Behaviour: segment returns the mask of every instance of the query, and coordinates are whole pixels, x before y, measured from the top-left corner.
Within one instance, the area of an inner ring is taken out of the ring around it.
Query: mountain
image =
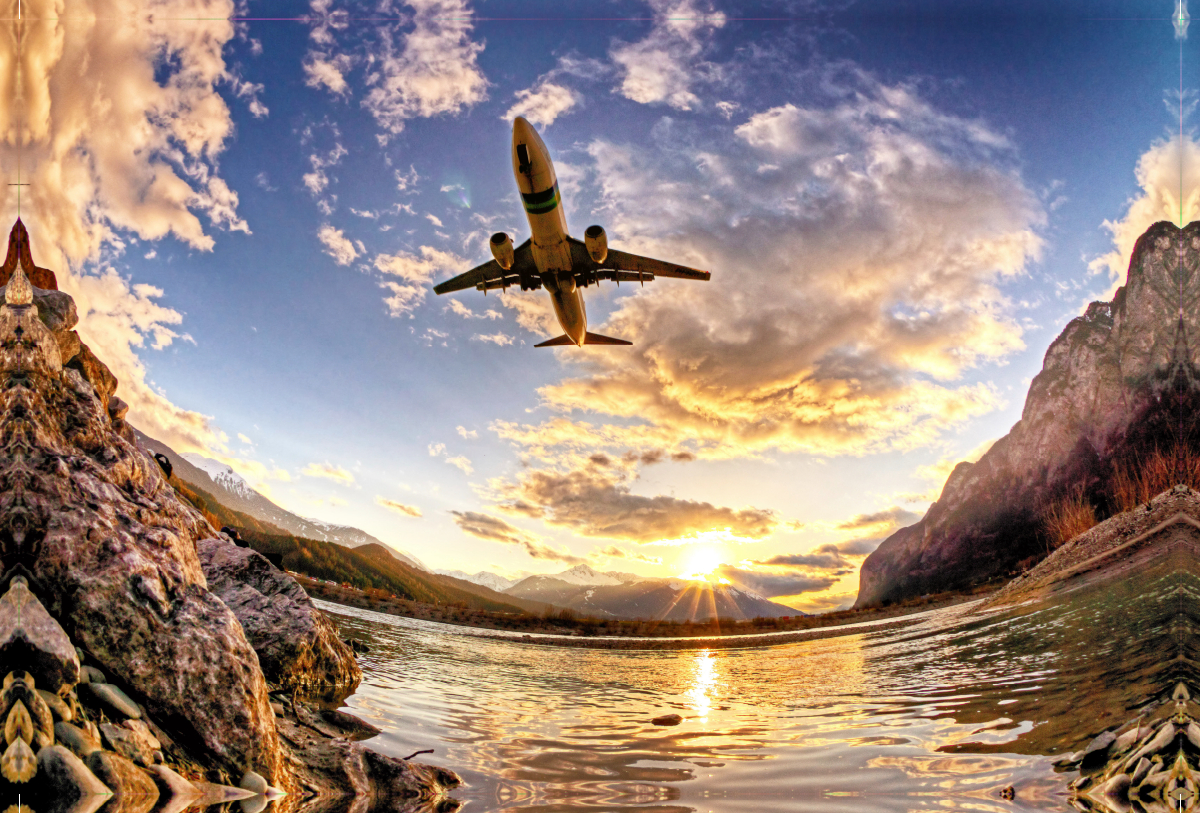
[[[498,592],[502,592],[517,583],[516,580],[510,580],[488,571],[481,571],[471,574],[458,570],[439,570],[435,573],[485,587]]]
[[[960,463],[950,475],[939,498],[917,524],[896,531],[863,564],[856,607],[881,605],[928,593],[965,588],[1019,571],[1045,557],[1051,548],[1048,522],[1058,507],[1074,503],[1101,519],[1118,512],[1129,481],[1146,475],[1146,461],[1195,459],[1200,439],[1200,377],[1197,370],[1200,337],[1200,222],[1181,229],[1167,221],[1154,224],[1135,244],[1125,284],[1110,302],[1096,302],[1069,324],[1047,350],[1042,371],[1032,380],[1020,421],[975,464]]]
[[[770,601],[751,591],[729,585],[710,585],[703,582],[672,579],[644,579],[622,583],[607,574],[600,574],[581,564],[590,574],[576,573],[578,567],[557,576],[531,576],[505,591],[506,595],[527,600],[544,602],[571,609],[583,615],[605,618],[648,619],[685,621],[699,621],[714,617],[738,619],[805,615],[799,611]],[[609,581],[599,584],[565,580],[561,577],[569,574],[573,578],[582,580],[608,577]]]
[[[172,463],[174,475],[184,482],[214,496],[221,505],[274,527],[282,534],[289,534],[302,538],[329,542],[351,548],[369,544],[383,544],[380,540],[360,529],[303,518],[278,506],[256,491],[229,466],[195,453],[180,455],[165,444],[134,429],[138,438],[151,452],[164,454]],[[427,567],[414,555],[389,547],[398,559],[419,570],[428,571]]]

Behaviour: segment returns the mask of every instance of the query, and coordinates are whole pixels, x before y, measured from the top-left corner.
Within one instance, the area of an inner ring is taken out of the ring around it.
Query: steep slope
[[[1136,242],[1126,282],[1110,303],[1093,303],[1084,315],[1071,321],[1047,351],[1042,371],[1032,382],[1020,421],[975,464],[960,463],[950,475],[940,497],[919,523],[893,533],[863,564],[856,607],[877,605],[937,591],[961,588],[1002,576],[1020,565],[1045,557],[1048,547],[1043,527],[1047,508],[1070,493],[1081,493],[1102,518],[1113,513],[1116,469],[1135,467],[1158,451],[1200,450],[1200,391],[1196,369],[1200,340],[1200,222],[1182,229],[1163,221],[1152,227]]]
[[[804,615],[799,611],[770,601],[752,592],[729,585],[709,585],[703,582],[661,579],[642,579],[635,582],[596,585],[573,583],[552,576],[531,576],[504,592],[507,596],[545,602],[572,609],[581,614],[601,618],[647,619],[686,621],[699,621],[714,617],[739,619]]]
[[[191,486],[216,497],[220,505],[278,529],[280,533],[289,534],[302,538],[330,542],[351,548],[369,544],[383,544],[377,538],[359,529],[301,517],[278,506],[256,491],[229,466],[198,454],[179,454],[163,443],[135,429],[139,441],[152,452],[164,454],[172,463],[174,476]],[[418,570],[429,570],[420,560],[409,553],[391,548],[397,557]]]

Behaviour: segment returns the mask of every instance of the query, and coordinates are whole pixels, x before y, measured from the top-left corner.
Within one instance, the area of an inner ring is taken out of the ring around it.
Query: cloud
[[[1104,228],[1113,236],[1113,250],[1089,262],[1089,269],[1093,274],[1106,273],[1112,286],[1100,297],[1110,299],[1118,286],[1124,284],[1135,241],[1155,222],[1168,221],[1179,224],[1181,216],[1184,224],[1200,219],[1200,142],[1185,134],[1181,145],[1179,136],[1158,140],[1140,158],[1134,173],[1141,192],[1130,201],[1124,217],[1116,221],[1104,221]]]
[[[502,119],[510,121],[519,116],[523,116],[535,126],[546,127],[553,123],[557,118],[568,113],[581,102],[581,98],[578,93],[560,84],[548,81],[540,81],[532,87],[516,92],[517,101],[502,115]]]
[[[538,538],[515,527],[502,519],[484,513],[451,511],[455,522],[464,532],[483,539],[522,547],[531,558],[562,562],[573,565],[583,563],[586,559],[550,547],[541,543]]]
[[[239,441],[248,446],[253,446],[254,444],[252,440],[249,437],[242,433],[238,433],[237,437]]]
[[[468,475],[472,474],[474,469],[470,460],[464,456],[448,457],[445,462],[458,468],[465,474]]]
[[[611,545],[591,551],[590,556],[600,558],[618,559],[641,562],[654,565],[661,565],[662,561],[661,557],[654,557],[635,551],[628,551],[616,545]]]
[[[700,58],[705,49],[706,41],[712,30],[724,26],[725,17],[704,0],[648,0],[654,12],[654,22],[650,34],[639,42],[617,44],[610,52],[610,57],[620,68],[621,80],[616,92],[634,101],[645,104],[662,103],[679,110],[689,110],[699,105],[699,99],[692,90],[695,83],[713,80],[719,73],[718,67]]]
[[[465,439],[476,439],[479,433],[475,430],[469,430],[460,425],[456,427],[456,430],[459,435]]]
[[[439,456],[445,453],[446,449],[445,444],[441,443],[431,443],[428,447],[429,455],[435,457]]]
[[[664,495],[649,497],[632,494],[627,471],[584,466],[566,472],[547,469],[527,471],[519,475],[516,481],[493,480],[491,485],[503,501],[499,506],[501,510],[542,520],[552,526],[563,527],[583,536],[619,539],[642,543],[684,539],[708,532],[726,531],[734,537],[744,539],[761,539],[773,532],[778,521],[773,511],[753,508],[733,509]]]
[[[412,506],[377,495],[375,498],[375,503],[403,516],[414,518],[418,518],[422,517],[422,512],[418,507]]]
[[[853,530],[872,529],[880,527],[897,528],[913,524],[920,519],[921,515],[896,506],[893,506],[883,511],[856,515],[852,518],[836,525],[838,530]]]
[[[476,341],[494,344],[498,346],[503,346],[512,345],[514,342],[514,338],[502,332],[498,332],[493,334],[476,334],[471,337],[471,341]]]
[[[800,567],[831,570],[839,570],[849,567],[850,563],[842,556],[836,545],[828,544],[818,547],[815,551],[805,554],[787,554],[777,555],[765,560],[754,562],[758,565],[795,568]]]
[[[371,88],[361,104],[389,134],[401,133],[406,119],[456,113],[487,99],[487,82],[476,61],[484,46],[471,40],[471,11],[466,0],[409,0],[408,5],[414,8],[413,31],[397,39],[396,31],[380,28],[380,41],[371,48],[375,61],[367,81]]]
[[[335,142],[334,146],[325,154],[315,152],[309,155],[309,162],[313,171],[302,176],[302,182],[311,194],[316,196],[322,193],[329,185],[329,180],[326,169],[337,165],[348,152],[342,144]],[[335,127],[334,132],[337,136],[337,128]]]
[[[56,272],[60,288],[74,297],[81,314],[80,334],[121,380],[119,395],[130,404],[129,421],[182,452],[223,449],[224,437],[207,416],[177,407],[148,382],[140,351],[152,336],[155,348],[168,345],[182,314],[155,302],[165,293],[121,277],[105,262],[123,252],[131,236],[150,243],[172,235],[193,251],[210,251],[215,243],[203,221],[214,229],[249,232],[249,225],[237,215],[238,195],[218,174],[218,158],[233,132],[231,114],[217,87],[224,83],[251,94],[227,67],[222,53],[236,32],[229,18],[236,12],[230,0],[180,0],[169,15],[151,14],[139,0],[76,1],[70,7],[71,19],[87,19],[87,25],[26,25],[18,37],[12,17],[0,48],[0,80],[7,90],[0,114],[0,162],[9,168],[22,164],[23,216],[30,230],[35,261]],[[61,18],[62,7],[46,0],[28,0],[24,7],[30,19]],[[0,204],[13,210],[15,188],[0,187]],[[174,15],[189,17],[195,22],[180,27]]]
[[[346,238],[342,230],[334,228],[329,224],[324,224],[318,230],[317,237],[324,246],[325,253],[332,257],[338,265],[350,265],[361,253],[352,241]]]
[[[384,299],[390,315],[396,317],[411,313],[421,303],[435,275],[442,274],[448,275],[460,270],[467,264],[465,260],[452,253],[442,251],[430,246],[420,246],[420,256],[402,251],[392,254],[378,254],[374,260],[374,267],[384,275],[399,278],[401,282],[385,279],[380,286],[390,291],[392,295]]]
[[[355,483],[355,479],[352,473],[341,467],[327,463],[310,463],[299,473],[303,476],[328,479],[347,485]]]
[[[500,312],[490,308],[481,314],[477,314],[467,306],[460,299],[449,299],[447,306],[443,309],[467,319],[490,319],[492,320],[504,318]]]
[[[934,501],[938,499],[950,474],[959,463],[966,462],[975,463],[991,448],[996,439],[989,439],[965,454],[944,457],[932,464],[918,467],[914,473],[916,477],[928,482],[930,488],[920,493],[896,495],[902,501],[919,503]]]
[[[303,67],[306,85],[314,88],[325,88],[335,95],[344,95],[349,90],[345,75],[353,64],[353,59],[348,55],[344,54],[333,56],[315,51],[307,54],[303,62]]]
[[[838,581],[838,576],[767,572],[738,568],[728,565],[721,565],[714,571],[715,575],[726,578],[736,586],[752,590],[767,598],[797,595],[803,593],[824,591]]]
[[[1040,250],[1043,215],[1037,199],[1016,175],[1007,141],[980,122],[938,113],[904,85],[884,85],[860,71],[834,100],[805,107],[788,104],[755,114],[726,141],[698,146],[693,138],[661,142],[654,149],[595,140],[589,146],[603,202],[610,212],[610,234],[632,250],[713,270],[711,283],[661,280],[619,303],[602,331],[633,341],[632,353],[571,357],[572,377],[538,390],[545,405],[560,412],[594,412],[627,419],[624,434],[659,433],[666,449],[692,443],[701,457],[742,456],[773,450],[839,455],[928,446],[952,428],[1003,403],[992,385],[959,383],[966,370],[1001,361],[1023,346],[1020,327],[998,285],[1019,275]],[[745,183],[765,159],[781,170]]]
[[[433,214],[426,214],[425,217],[435,226],[439,228],[443,228],[443,222]]]

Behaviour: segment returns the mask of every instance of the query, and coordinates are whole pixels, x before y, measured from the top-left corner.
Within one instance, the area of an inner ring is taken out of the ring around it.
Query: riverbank
[[[681,649],[762,646],[882,630],[913,623],[907,616],[981,599],[995,588],[926,597],[884,608],[845,611],[778,619],[764,618],[744,620],[722,619],[709,623],[606,620],[573,617],[568,615],[540,616],[488,612],[449,605],[429,604],[378,595],[343,585],[331,585],[296,574],[295,578],[313,598],[387,614],[474,628],[526,634],[516,640],[546,645],[612,649]],[[496,636],[513,641],[512,635]]]

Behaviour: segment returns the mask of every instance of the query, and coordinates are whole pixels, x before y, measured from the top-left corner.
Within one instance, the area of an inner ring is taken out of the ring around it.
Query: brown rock
[[[338,637],[333,624],[316,608],[303,588],[288,574],[274,567],[267,559],[257,552],[214,538],[199,541],[197,549],[209,586],[236,615],[257,655],[264,673],[271,682],[284,687],[354,689],[361,681],[361,672],[353,653]]]
[[[1043,368],[1031,385],[1020,421],[975,464],[961,463],[952,471],[939,498],[920,521],[891,535],[866,559],[861,570],[857,607],[871,606],[939,591],[963,588],[1008,574],[1022,562],[1034,562],[1046,555],[1043,518],[1048,507],[1076,488],[1083,488],[1086,498],[1103,512],[1114,494],[1114,464],[1149,457],[1157,449],[1169,452],[1177,441],[1200,452],[1200,422],[1190,420],[1178,438],[1178,414],[1200,415],[1200,307],[1200,222],[1181,230],[1167,221],[1153,225],[1136,243],[1126,282],[1110,303],[1092,303],[1085,314],[1070,322],[1046,353]]]
[[[78,681],[80,667],[74,647],[63,629],[30,591],[26,579],[19,576],[13,579],[7,591],[0,599],[0,664],[10,665],[3,672],[18,666],[32,674],[38,686],[55,691],[64,684],[73,685]]]
[[[77,370],[92,387],[96,395],[100,400],[103,411],[107,413],[109,397],[115,392],[118,385],[118,381],[108,368],[90,349],[86,344],[81,343],[77,354],[72,358],[68,360],[67,366]]]
[[[126,758],[114,753],[102,751],[94,751],[87,758],[86,763],[91,772],[113,792],[114,799],[109,809],[123,813],[146,813],[154,807],[159,797],[158,786],[148,774]]]

